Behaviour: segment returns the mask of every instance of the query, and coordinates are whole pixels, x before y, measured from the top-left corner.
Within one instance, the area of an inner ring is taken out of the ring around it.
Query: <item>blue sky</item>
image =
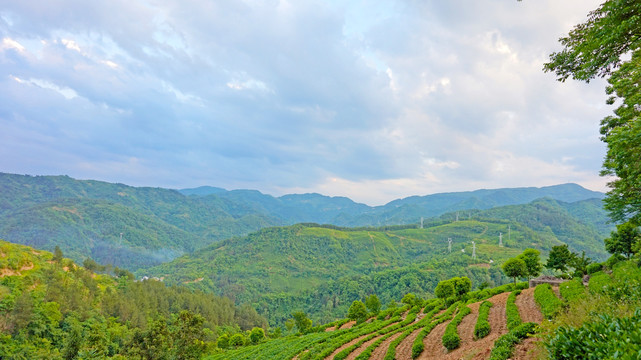
[[[144,186],[182,188],[209,185],[230,189],[249,188],[275,195],[310,192],[347,197],[376,206],[405,196],[488,188],[551,185],[573,181],[594,190],[604,191],[606,180],[598,176],[605,148],[599,140],[598,123],[613,110],[605,104],[604,81],[560,83],[540,70],[549,53],[560,48],[556,41],[600,3],[592,0],[364,1],[302,1],[121,0],[99,1],[71,0],[0,0],[0,172],[39,175],[61,175]]]

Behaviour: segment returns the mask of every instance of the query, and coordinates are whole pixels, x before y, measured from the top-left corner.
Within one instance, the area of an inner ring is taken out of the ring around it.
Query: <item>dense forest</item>
[[[160,358],[192,359],[200,357],[223,332],[237,333],[257,327],[267,328],[266,320],[248,306],[235,306],[229,299],[180,287],[167,286],[159,280],[135,281],[131,272],[113,267],[109,273],[97,274],[63,257],[62,252],[51,253],[1,241],[0,246],[0,354],[6,359],[64,359],[127,358],[139,359]]]

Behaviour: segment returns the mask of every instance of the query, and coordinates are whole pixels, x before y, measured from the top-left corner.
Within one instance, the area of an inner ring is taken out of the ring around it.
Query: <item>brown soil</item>
[[[509,293],[503,293],[488,299],[494,304],[490,310],[489,319],[491,330],[489,335],[482,339],[475,341],[472,338],[478,312],[479,303],[471,304],[470,307],[473,311],[470,315],[466,316],[458,327],[462,346],[448,353],[442,344],[442,338],[447,322],[440,324],[428,335],[424,341],[425,345],[425,350],[418,359],[432,359],[437,360],[446,359],[451,360],[456,359],[479,360],[488,358],[494,343],[497,338],[507,332],[505,312],[505,304]]]
[[[418,359],[424,360],[425,359],[440,359],[446,354],[446,350],[442,344],[442,337],[444,333],[446,327],[449,321],[440,324],[433,328],[431,332],[425,337],[424,342],[424,350],[421,354]]]
[[[396,358],[401,359],[411,359],[412,349],[413,344],[415,340],[422,328],[419,328],[413,332],[402,341],[401,342],[396,349]],[[383,358],[384,356],[386,354],[383,354]]]
[[[402,334],[402,332],[398,332],[390,337],[384,341],[375,349],[370,357],[370,360],[380,360],[384,359],[386,353],[391,342],[393,342],[396,338]]]
[[[542,348],[542,344],[538,338],[527,338],[515,347],[514,355],[512,359],[517,360],[537,360],[546,358],[545,354],[545,350]]]
[[[356,324],[356,321],[350,321],[342,325],[339,329],[348,329],[352,327]]]
[[[538,307],[534,299],[533,292],[534,294],[534,288],[529,288],[522,291],[520,295],[517,297],[515,302],[519,310],[519,313],[523,322],[530,322],[541,323],[543,320],[543,316]]]
[[[332,359],[339,353],[345,349],[357,343],[364,338],[370,335],[368,334],[359,337],[345,344],[338,348],[327,357],[326,356],[325,360],[329,360]]]
[[[328,332],[336,330],[336,326],[331,326],[333,327],[329,327],[325,329],[325,332]]]
[[[359,355],[368,347],[373,343],[385,335],[380,335],[364,343],[359,347],[350,353],[346,359],[347,360],[355,360],[358,355]]]
[[[21,267],[20,269],[16,271],[17,270],[7,269],[9,268],[0,269],[0,277],[10,276],[21,275],[21,272],[24,271],[30,270],[34,268],[34,265],[35,264],[31,263]]]

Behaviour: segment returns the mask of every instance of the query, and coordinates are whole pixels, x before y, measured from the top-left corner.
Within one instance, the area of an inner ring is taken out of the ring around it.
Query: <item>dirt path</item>
[[[523,322],[530,322],[541,323],[543,320],[543,316],[538,307],[534,299],[533,292],[534,294],[534,288],[529,288],[522,291],[520,295],[518,295],[515,302],[519,310],[519,313]]]
[[[373,352],[369,360],[383,360],[390,344],[392,342],[399,336],[403,333],[399,332],[382,342]]]
[[[345,349],[357,343],[364,338],[370,335],[368,334],[359,337],[349,342],[344,344],[340,347],[338,348],[327,357],[326,356],[325,360],[329,360],[333,359],[336,355]]]
[[[342,325],[339,329],[348,329],[352,327],[356,324],[356,321],[350,321]]]
[[[334,358],[338,353],[347,348],[357,343],[364,338],[370,335],[371,334],[367,334],[362,336],[361,336],[345,344],[338,348],[327,357],[326,356],[325,360],[329,360]],[[388,325],[383,328],[383,329],[387,329],[387,328],[396,324],[398,323],[396,322]],[[364,349],[362,346],[360,348]],[[341,329],[343,328],[342,326]]]
[[[491,328],[490,334],[484,338],[477,341],[473,341],[473,333],[480,303],[476,303],[469,305],[473,313],[465,317],[458,328],[459,333],[461,337],[461,347],[449,353],[442,345],[442,338],[447,322],[438,325],[425,339],[425,350],[418,359],[442,360],[443,359],[452,360],[456,359],[477,360],[485,359],[489,358],[490,353],[496,339],[507,332],[505,312],[505,305],[509,293],[502,293],[487,300],[493,303],[489,316],[489,320]]]
[[[358,355],[359,355],[368,347],[373,343],[385,335],[380,335],[364,343],[359,347],[350,353],[346,359],[347,360],[355,360]]]
[[[514,355],[511,359],[518,360],[537,360],[546,358],[544,348],[543,350],[541,346],[540,339],[536,338],[527,338],[522,342],[515,347]]]
[[[462,359],[464,354],[469,353],[469,348],[468,344],[474,344],[474,328],[476,324],[478,317],[480,302],[476,302],[467,306],[471,309],[471,313],[464,317],[458,327],[458,332],[461,339],[461,347],[455,349],[442,358],[450,359]]]
[[[409,335],[400,343],[396,349],[396,359],[411,359],[412,348],[414,341],[422,329],[422,327],[412,332],[410,335]]]

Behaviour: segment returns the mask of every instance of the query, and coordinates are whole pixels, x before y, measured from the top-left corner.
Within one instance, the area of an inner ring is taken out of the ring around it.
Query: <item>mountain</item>
[[[375,226],[418,223],[421,217],[427,218],[458,210],[477,209],[488,209],[493,207],[528,203],[536,199],[547,197],[569,203],[589,199],[603,199],[604,194],[586,189],[576,184],[564,184],[538,188],[534,187],[468,191],[464,192],[445,193],[422,196],[413,196],[392,201],[385,205],[373,207],[358,203],[344,197],[331,197],[318,194],[298,194],[275,197],[252,190],[240,190],[226,191],[213,187],[211,192],[198,190],[203,188],[178,190],[184,194],[200,193],[205,197],[211,195],[244,204],[257,212],[276,216],[288,224],[307,222],[326,223],[341,226]]]
[[[534,247],[546,253],[552,246],[568,243],[572,251],[583,252],[597,260],[603,260],[606,256],[603,241],[604,235],[595,226],[578,221],[567,208],[579,213],[581,208],[593,210],[594,201],[579,203],[565,203],[543,198],[528,204],[507,206],[468,212],[456,222],[456,213],[450,213],[426,222],[421,230],[416,224],[381,228],[344,228],[326,225],[304,224],[264,229],[247,236],[225,240],[156,267],[138,271],[139,275],[163,276],[169,284],[187,284],[191,287],[229,297],[239,303],[250,302],[273,323],[281,322],[293,311],[300,309],[323,321],[332,321],[337,314],[344,313],[351,302],[375,292],[383,302],[398,298],[411,291],[422,297],[431,294],[438,281],[448,277],[467,275],[477,284],[486,281],[497,284],[507,281],[499,268],[502,261],[519,253],[526,248]],[[476,260],[471,258],[472,240],[476,243]],[[448,251],[447,238],[453,239],[452,252]],[[499,247],[500,234],[505,247]]]
[[[568,184],[548,187],[488,190],[409,197],[376,207],[358,203],[344,197],[331,197],[318,194],[296,194],[274,197],[255,190],[228,190],[212,187],[179,190],[145,187],[137,187],[90,180],[76,180],[66,176],[30,176],[0,173],[0,238],[52,251],[57,245],[70,257],[80,262],[89,257],[101,263],[109,263],[132,270],[155,265],[229,237],[242,236],[266,227],[289,225],[299,223],[324,223],[342,226],[375,226],[418,223],[421,217],[438,216],[447,212],[468,209],[485,209],[497,206],[526,202],[546,196],[563,201],[571,201],[602,198],[603,194],[590,191],[574,184]],[[584,211],[585,221],[589,223],[594,216],[601,222],[602,209],[596,205],[588,211],[580,207],[575,211]]]

